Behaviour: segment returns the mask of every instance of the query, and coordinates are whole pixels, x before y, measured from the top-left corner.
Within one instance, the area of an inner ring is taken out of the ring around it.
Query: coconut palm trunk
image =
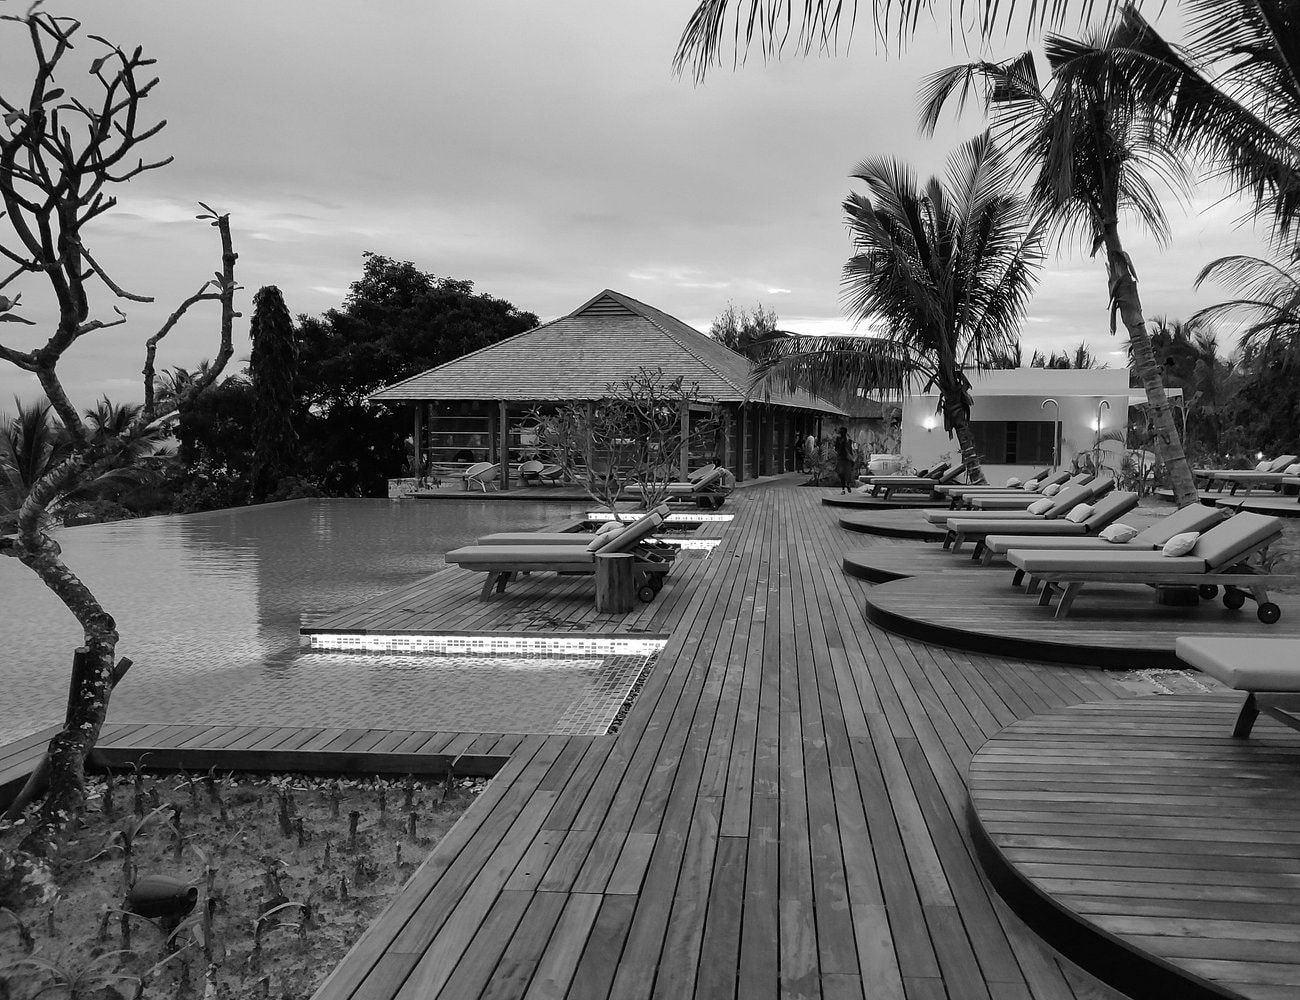
[[[1106,261],[1112,300],[1129,335],[1131,368],[1141,381],[1147,397],[1151,422],[1156,434],[1158,455],[1169,473],[1175,501],[1180,508],[1199,502],[1199,495],[1167,395],[1148,331],[1137,285],[1137,279],[1119,236],[1117,224],[1112,220],[1103,225],[1101,235],[1107,256]]]

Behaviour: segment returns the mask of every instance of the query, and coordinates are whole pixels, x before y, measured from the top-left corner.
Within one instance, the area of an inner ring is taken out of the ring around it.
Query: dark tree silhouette
[[[253,389],[254,436],[251,476],[255,500],[263,501],[274,492],[281,479],[293,473],[296,465],[297,437],[294,424],[296,363],[297,353],[292,319],[277,286],[263,286],[254,297],[254,311],[250,326],[252,345],[249,370]]]

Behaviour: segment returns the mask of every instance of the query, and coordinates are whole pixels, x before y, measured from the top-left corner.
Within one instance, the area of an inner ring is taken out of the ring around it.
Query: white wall
[[[1053,420],[1058,408],[1042,402],[1050,398],[1058,401],[1061,430],[1061,453],[1058,466],[1068,466],[1079,451],[1091,451],[1095,425],[1100,408],[1103,430],[1123,429],[1127,426],[1128,376],[1127,369],[1071,370],[1023,369],[993,371],[979,375],[972,373],[973,420]],[[926,467],[946,458],[954,463],[960,462],[960,447],[944,432],[936,393],[910,395],[903,403],[901,452],[912,468]],[[1026,465],[988,465],[983,468],[990,483],[1001,483],[1011,476],[1022,477],[1047,465],[1046,461],[1037,467]],[[1117,464],[1125,448],[1120,442],[1108,442],[1103,446],[1109,454],[1107,464]],[[1108,408],[1099,407],[1103,400],[1109,404]]]

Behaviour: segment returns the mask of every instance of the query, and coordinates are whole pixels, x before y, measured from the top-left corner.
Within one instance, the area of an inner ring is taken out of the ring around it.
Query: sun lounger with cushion
[[[1216,525],[1230,515],[1222,508],[1193,504],[1169,514],[1143,529],[1128,542],[1116,543],[1091,535],[1070,537],[1033,535],[1020,532],[1022,525],[1018,525],[1013,529],[1017,534],[989,534],[985,536],[981,560],[986,566],[998,556],[1005,556],[1010,549],[1100,550],[1147,550],[1161,547],[1174,535],[1190,531],[1203,532]],[[1023,571],[1017,570],[1013,585],[1019,586],[1023,577]]]
[[[1249,737],[1256,719],[1261,712],[1291,728],[1300,730],[1300,639],[1214,636],[1176,638],[1176,655],[1184,662],[1212,676],[1229,687],[1247,693],[1231,735],[1240,738]]]
[[[638,596],[644,601],[651,600],[663,584],[663,578],[672,567],[672,560],[648,542],[648,537],[663,521],[663,515],[657,510],[619,532],[593,536],[587,546],[562,544],[540,545],[478,545],[461,547],[446,553],[445,562],[488,575],[479,598],[488,600],[493,591],[503,592],[508,582],[518,573],[551,572],[562,574],[594,575],[596,571],[596,555],[600,552],[633,554],[635,558],[633,569]],[[602,542],[597,540],[603,537],[609,540]]]
[[[1100,499],[1084,517],[1075,519],[1085,509],[1079,508],[1074,515],[1040,520],[1019,519],[1015,530],[1030,535],[1055,536],[1095,536],[1102,530],[1139,505],[1137,493],[1122,491],[1113,491]],[[972,558],[977,559],[982,556],[985,536],[1006,531],[1007,522],[991,515],[987,518],[954,518],[950,519],[948,546],[955,552],[959,551],[966,540],[973,540],[977,542]]]
[[[597,532],[575,530],[559,532],[553,531],[520,531],[498,532],[480,537],[477,541],[476,545],[574,545],[585,546],[591,543]],[[608,521],[602,526],[601,531],[608,531],[612,529],[624,530],[639,523],[642,519],[656,515],[663,519],[671,512],[668,504],[662,504],[627,521]]]
[[[871,495],[888,500],[894,492],[916,492],[931,493],[941,486],[955,483],[965,470],[963,466],[959,465],[946,470],[939,477],[894,475],[871,477],[863,491],[869,490]]]
[[[1198,587],[1206,600],[1217,595],[1220,586],[1224,587],[1223,603],[1232,610],[1242,607],[1248,595],[1257,601],[1259,620],[1270,625],[1280,618],[1280,608],[1269,600],[1267,586],[1294,578],[1255,571],[1247,562],[1282,536],[1282,522],[1277,518],[1241,511],[1200,535],[1188,555],[1168,557],[1160,550],[1133,551],[1067,550],[1009,550],[1008,562],[1046,584],[1038,602],[1047,606],[1054,594],[1060,594],[1055,617],[1066,617],[1079,592],[1089,583],[1139,584],[1157,589],[1171,587]]]
[[[1229,473],[1225,472],[1220,477],[1223,484],[1230,486],[1230,495],[1236,495],[1239,488],[1245,487],[1245,495],[1250,495],[1254,489],[1267,486],[1279,489],[1287,477],[1300,472],[1300,462],[1293,462],[1279,471],[1269,471],[1247,470]],[[1294,460],[1297,456],[1281,456],[1279,460],[1290,458]]]
[[[936,492],[952,500],[963,497],[997,493],[1017,493],[1032,492],[1040,494],[1047,488],[1053,485],[1064,485],[1071,477],[1071,470],[1065,469],[1055,473],[1045,470],[1027,479],[1019,485],[1014,487],[991,485],[947,485],[936,488]],[[1033,483],[1033,487],[1025,488],[1027,483]]]
[[[727,483],[728,471],[722,466],[717,466],[695,481],[667,483],[667,500],[671,502],[681,502],[694,501],[698,506],[718,510],[732,490]]]
[[[931,467],[917,470],[911,473],[893,473],[877,475],[870,474],[858,476],[858,482],[868,486],[877,480],[883,480],[904,478],[919,479],[939,479],[949,468],[951,463],[941,462]]]
[[[1039,499],[1035,494],[1018,491],[1011,491],[963,498],[964,505],[969,509],[991,511],[1024,509]],[[1109,477],[1094,478],[1090,473],[1079,473],[1071,478],[1062,488],[1062,492],[1069,487],[1079,485],[1094,489],[1094,495],[1099,496],[1113,487],[1113,480]]]
[[[1216,482],[1248,473],[1254,473],[1271,474],[1280,473],[1289,466],[1297,462],[1298,457],[1294,455],[1280,455],[1273,459],[1260,461],[1255,468],[1247,470],[1239,469],[1214,469],[1202,468],[1193,470],[1194,478],[1203,482],[1204,488],[1211,490]]]
[[[952,522],[969,519],[995,519],[1008,522],[1008,530],[1014,530],[1010,524],[1017,521],[1063,517],[1078,503],[1089,502],[1108,491],[1114,481],[1106,480],[1093,483],[1068,486],[1052,497],[1039,497],[1034,499],[1031,504],[1019,509],[984,510],[980,509],[952,510],[948,509],[923,511],[923,516],[929,523],[949,527]],[[1041,513],[1033,513],[1027,508],[1038,501],[1047,501],[1050,505]]]

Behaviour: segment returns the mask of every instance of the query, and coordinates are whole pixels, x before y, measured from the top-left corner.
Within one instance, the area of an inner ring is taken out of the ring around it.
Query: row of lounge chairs
[[[1194,505],[1179,510],[1121,543],[1104,539],[1101,532],[1137,506],[1136,494],[1113,490],[1109,478],[1063,488],[1044,510],[951,510],[922,512],[928,522],[945,526],[945,547],[958,551],[967,540],[976,542],[973,557],[986,565],[1003,556],[1014,569],[1013,586],[1024,584],[1043,606],[1057,598],[1055,617],[1067,617],[1076,598],[1088,585],[1098,583],[1132,583],[1154,588],[1196,588],[1201,598],[1211,599],[1221,594],[1226,607],[1237,609],[1250,597],[1256,602],[1258,619],[1269,625],[1280,619],[1280,607],[1269,599],[1268,588],[1283,579],[1250,563],[1253,558],[1262,561],[1269,547],[1282,537],[1282,522],[1278,518],[1247,512],[1229,513],[1221,509]],[[1165,549],[1171,539],[1186,535],[1186,551],[1179,555]]]
[[[1220,491],[1225,488],[1229,488],[1229,495],[1236,495],[1238,489],[1244,487],[1246,495],[1250,495],[1255,488],[1266,487],[1278,489],[1284,485],[1300,485],[1300,455],[1281,455],[1269,460],[1263,460],[1252,470],[1196,469],[1193,474],[1201,488],[1212,491],[1218,486]]]
[[[668,500],[672,502],[693,502],[698,506],[717,510],[732,491],[728,469],[711,463],[690,473],[686,481],[667,484]],[[532,460],[521,464],[518,471],[521,480],[526,484],[557,483],[571,476],[562,465]],[[485,492],[495,488],[500,475],[500,464],[489,462],[479,462],[465,469],[461,476],[466,490],[478,488]]]

